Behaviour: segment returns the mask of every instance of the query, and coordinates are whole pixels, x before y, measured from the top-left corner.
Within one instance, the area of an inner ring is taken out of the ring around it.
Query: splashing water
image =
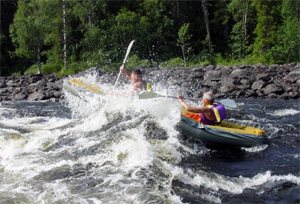
[[[274,137],[273,143],[259,147],[236,149],[216,149],[191,140],[181,135],[176,126],[180,119],[180,104],[175,100],[163,98],[147,100],[139,100],[135,97],[93,94],[87,91],[81,91],[75,94],[65,90],[65,99],[62,103],[44,102],[24,102],[2,103],[0,107],[0,168],[1,172],[0,203],[138,203],[238,203],[243,201],[256,202],[280,200],[294,201],[299,198],[296,194],[300,184],[298,172],[299,154],[299,144],[292,142],[298,139],[299,122],[290,123],[290,128],[286,127],[285,122],[274,124],[277,107],[269,111],[267,105],[262,105],[270,117],[261,114],[261,109],[257,107],[257,103],[252,101],[241,101],[237,104],[249,104],[246,106],[240,105],[239,110],[232,110],[230,114],[237,121],[247,124],[258,125]],[[299,107],[289,104],[291,110],[285,115],[299,117]],[[83,77],[91,83],[99,83],[93,74]],[[101,89],[106,92],[110,92],[111,84],[101,83]],[[251,111],[250,117],[245,117],[244,113]],[[119,93],[126,90],[118,88]]]

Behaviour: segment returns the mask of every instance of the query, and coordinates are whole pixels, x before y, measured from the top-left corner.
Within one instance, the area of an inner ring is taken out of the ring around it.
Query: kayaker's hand
[[[125,68],[123,64],[120,68],[120,71],[124,73],[125,73]]]
[[[178,95],[177,97],[180,101],[181,100],[184,98],[182,95]]]

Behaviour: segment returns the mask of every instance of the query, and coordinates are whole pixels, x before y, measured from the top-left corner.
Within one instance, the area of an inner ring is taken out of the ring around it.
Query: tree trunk
[[[41,67],[41,56],[40,47],[38,47],[37,52],[37,56],[38,60],[37,64],[38,68],[38,74],[42,74]]]
[[[64,58],[64,68],[66,71],[67,67],[67,38],[66,23],[66,0],[63,0],[63,42]]]
[[[182,52],[184,61],[184,65],[186,68],[187,63],[186,63],[185,50],[185,45],[182,46]]]
[[[243,9],[244,10],[243,15],[243,23],[244,33],[242,45],[242,57],[244,57],[246,53],[245,49],[246,49],[247,33],[247,24],[248,8],[248,2],[249,4],[248,0],[245,0],[245,5]]]
[[[207,4],[206,0],[202,0],[202,5],[205,21],[207,34],[208,40],[209,49],[209,53],[212,54],[211,36],[210,33],[209,20],[208,15]]]

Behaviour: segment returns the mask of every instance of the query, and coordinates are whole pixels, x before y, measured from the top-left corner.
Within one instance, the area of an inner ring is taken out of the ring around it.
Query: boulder
[[[252,84],[251,89],[254,90],[260,90],[265,87],[267,83],[262,80],[258,80],[260,81],[256,81]]]
[[[249,71],[244,69],[239,69],[241,68],[233,70],[231,74],[230,75],[231,77],[238,78],[245,78],[243,77],[248,78],[249,76]]]
[[[268,87],[267,85],[263,91],[265,95],[269,95],[268,96],[273,98],[274,93],[275,94],[280,95],[284,93],[282,92],[284,92],[282,88],[277,86],[274,84],[269,84]],[[273,95],[270,95],[271,94]]]
[[[41,79],[42,79],[43,75],[37,74],[39,75],[31,75],[29,78],[29,83],[35,83]]]
[[[285,80],[289,82],[293,83],[299,80],[300,80],[300,70],[295,70],[297,71],[293,71],[289,73],[285,78],[284,76],[284,80]]]
[[[228,85],[222,85],[219,90],[221,93],[227,93],[231,92],[235,89],[234,86]]]
[[[22,93],[19,93],[14,96],[14,100],[23,100],[27,99],[28,96]]]
[[[46,97],[44,93],[39,92],[35,92],[31,94],[30,94],[27,99],[28,101],[32,101],[45,100]]]
[[[264,74],[258,74],[256,77],[257,80],[261,80],[265,82],[267,82],[271,80],[271,76],[267,73],[262,73]]]

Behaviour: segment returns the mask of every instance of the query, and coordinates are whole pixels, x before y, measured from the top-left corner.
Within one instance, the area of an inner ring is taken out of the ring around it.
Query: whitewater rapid
[[[137,203],[219,203],[260,202],[264,200],[272,202],[277,199],[284,204],[288,197],[294,201],[298,199],[296,194],[300,186],[299,167],[299,143],[290,144],[277,141],[283,131],[287,131],[286,137],[298,142],[299,122],[284,124],[273,124],[277,117],[299,117],[300,110],[295,106],[277,108],[269,110],[267,104],[245,101],[238,101],[240,110],[231,110],[231,120],[265,129],[271,138],[275,139],[276,145],[269,144],[236,150],[217,150],[182,136],[176,126],[180,119],[180,105],[177,100],[163,98],[147,100],[140,100],[135,96],[98,95],[87,91],[76,94],[65,91],[65,99],[60,102],[18,102],[2,103],[0,107],[0,203]],[[176,95],[176,90],[167,90],[153,86],[162,94],[169,93]],[[83,78],[91,83],[99,83],[93,75],[89,75]],[[103,83],[100,88],[107,93],[111,90],[111,85]],[[272,198],[279,189],[287,189],[285,194],[279,193],[279,198]],[[115,89],[121,93],[127,89],[126,85]],[[281,149],[290,149],[285,153],[279,153]],[[270,116],[259,117],[265,113]],[[252,110],[246,117],[245,112]],[[280,165],[288,170],[281,169]]]

